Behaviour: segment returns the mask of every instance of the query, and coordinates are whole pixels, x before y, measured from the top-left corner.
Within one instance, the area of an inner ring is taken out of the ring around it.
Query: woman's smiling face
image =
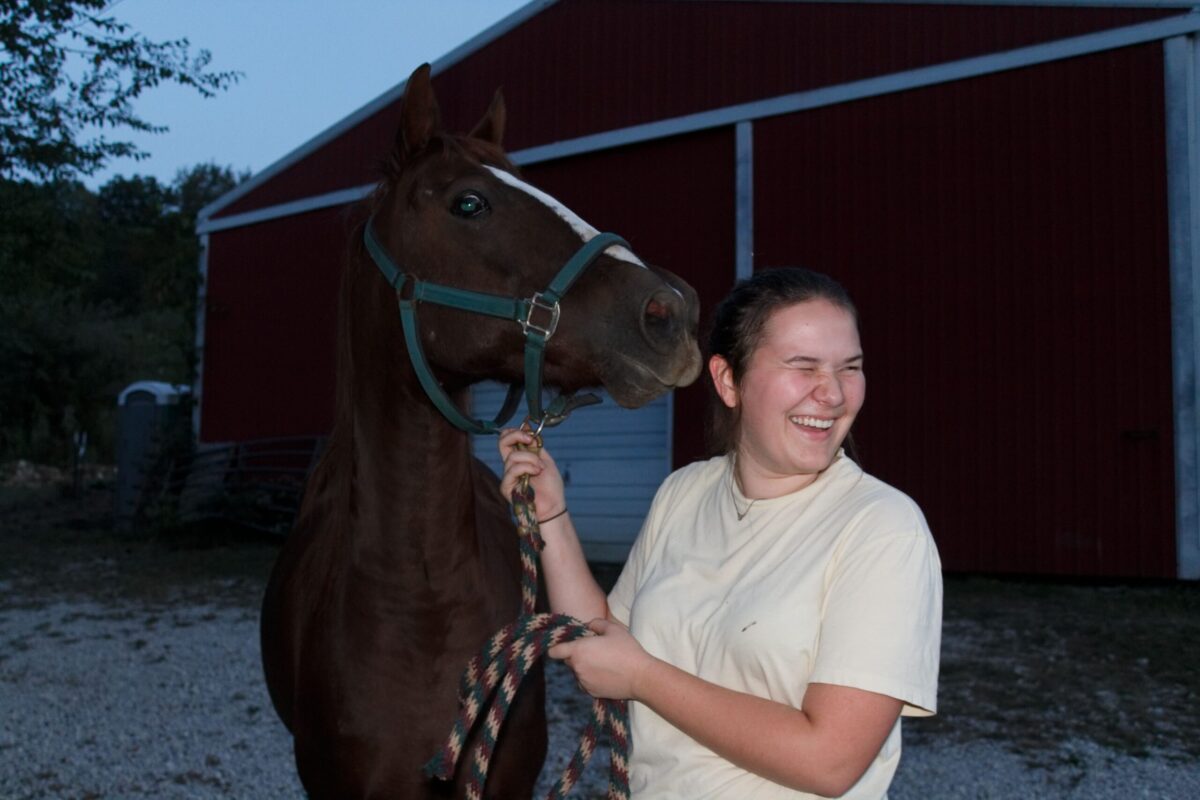
[[[776,497],[804,487],[832,463],[866,398],[862,351],[856,321],[851,312],[822,298],[779,308],[765,323],[761,340],[752,354],[739,383],[735,384],[726,361],[718,355],[710,360],[710,370],[720,398],[728,407],[740,407],[737,452],[738,478],[747,497]]]

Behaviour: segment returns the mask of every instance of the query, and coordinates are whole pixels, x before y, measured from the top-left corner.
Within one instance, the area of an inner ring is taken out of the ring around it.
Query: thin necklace
[[[731,469],[729,486],[731,498],[737,519],[740,523],[748,515],[759,498],[755,498],[751,500],[745,511],[741,511],[738,507],[737,499],[734,487],[736,480],[736,457],[734,457]]]
[[[753,498],[744,511],[739,509],[736,492],[734,487],[737,479],[736,474],[736,455],[734,455],[730,475],[730,495],[737,519],[740,523],[746,518],[758,500],[763,498]],[[843,494],[843,498],[849,494],[858,484],[865,474],[862,469],[856,462],[852,462],[859,471],[854,481]],[[800,510],[801,515],[811,505],[811,501]],[[824,470],[819,474],[824,474]]]

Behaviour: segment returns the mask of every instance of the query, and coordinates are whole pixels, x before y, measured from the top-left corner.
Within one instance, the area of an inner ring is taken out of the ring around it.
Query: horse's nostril
[[[641,331],[645,341],[655,352],[668,353],[674,347],[680,327],[681,300],[673,290],[657,289],[645,299],[640,324]]]

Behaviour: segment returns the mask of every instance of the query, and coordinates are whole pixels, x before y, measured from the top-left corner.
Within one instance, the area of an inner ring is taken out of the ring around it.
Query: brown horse
[[[265,676],[275,708],[292,733],[300,780],[313,798],[459,798],[467,767],[460,767],[454,784],[424,779],[421,765],[436,753],[456,718],[458,676],[489,635],[520,612],[518,545],[510,512],[493,473],[471,456],[469,437],[441,415],[422,389],[404,346],[396,295],[365,252],[360,225],[343,275],[340,302],[336,420],[326,451],[311,478],[294,531],[284,546],[267,588],[261,621]],[[499,145],[506,115],[500,93],[471,135],[453,136],[442,131],[427,64],[411,75],[403,102],[401,124],[382,181],[368,203],[377,240],[390,259],[407,273],[440,284],[520,299],[539,291],[595,231],[550,198],[522,182]],[[544,378],[563,390],[602,385],[621,406],[638,406],[699,374],[696,293],[666,271],[646,267],[624,247],[612,246],[597,258],[562,299],[560,323],[545,349]],[[465,404],[469,385],[484,379],[519,381],[523,372],[521,326],[504,320],[421,303],[421,343],[437,380],[455,403]],[[519,692],[493,757],[487,798],[530,798],[545,752],[544,686],[540,672]]]

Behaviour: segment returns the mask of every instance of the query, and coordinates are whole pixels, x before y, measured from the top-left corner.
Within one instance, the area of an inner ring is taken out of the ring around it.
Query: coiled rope
[[[544,546],[536,516],[533,489],[525,475],[513,490],[512,503],[517,520],[522,568],[522,612],[518,619],[494,634],[479,654],[470,660],[459,685],[460,714],[442,749],[423,767],[427,776],[444,780],[452,779],[469,733],[486,707],[487,711],[480,738],[471,756],[466,787],[466,800],[482,800],[489,766],[498,735],[520,684],[533,665],[552,646],[592,634],[583,622],[563,614],[534,613],[538,586],[538,555]],[[593,699],[591,716],[581,734],[579,747],[547,796],[547,800],[563,800],[571,791],[594,753],[601,730],[609,734],[611,756],[607,800],[629,800],[628,761],[629,742],[627,705],[625,701]],[[521,448],[533,451],[541,450],[542,441],[535,432],[532,443]]]

